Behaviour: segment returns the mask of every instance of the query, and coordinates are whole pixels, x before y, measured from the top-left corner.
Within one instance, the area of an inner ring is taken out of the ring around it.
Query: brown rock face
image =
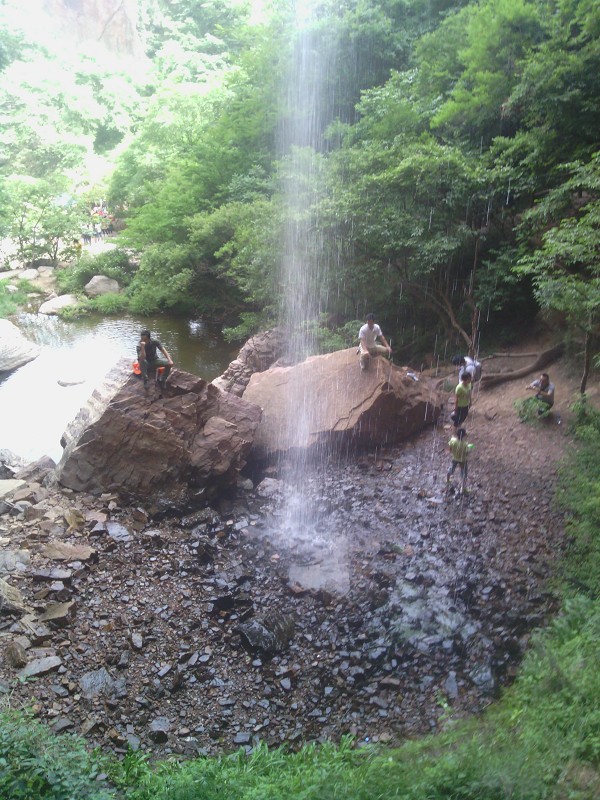
[[[242,396],[251,377],[256,372],[261,372],[269,368],[283,355],[286,343],[284,329],[275,328],[250,338],[240,350],[235,360],[231,362],[224,373],[213,381],[214,386],[238,396]]]
[[[59,482],[69,488],[90,493],[117,492],[125,498],[152,501],[158,506],[187,503],[204,490],[221,490],[234,481],[245,462],[261,415],[260,409],[244,400],[224,393],[204,380],[179,370],[173,370],[163,398],[151,384],[146,391],[140,379],[131,376],[128,365],[122,364],[120,376],[98,389],[63,437],[66,449],[56,471]]]
[[[137,31],[138,11],[134,0],[58,0],[44,0],[42,7],[50,25],[60,30],[63,36],[67,33],[76,44],[88,41],[100,42],[111,52],[123,55],[143,57],[143,47]]]
[[[274,368],[253,375],[242,397],[263,408],[263,418],[256,434],[253,452],[259,459],[297,449],[312,450],[320,444],[335,445],[349,442],[361,446],[382,444],[408,437],[436,419],[440,412],[440,400],[431,381],[411,379],[405,368],[398,368],[381,357],[372,359],[367,370],[361,371],[355,347],[325,355],[312,357],[293,367]]]

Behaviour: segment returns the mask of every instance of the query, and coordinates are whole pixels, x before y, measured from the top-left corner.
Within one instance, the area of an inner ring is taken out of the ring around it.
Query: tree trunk
[[[483,388],[494,386],[519,378],[525,377],[535,371],[540,370],[560,357],[564,351],[564,345],[562,342],[548,350],[543,351],[538,355],[534,362],[520,369],[505,373],[489,374],[484,374],[481,379],[480,383]]]
[[[588,379],[591,366],[592,354],[592,342],[593,336],[589,329],[585,334],[584,364],[584,369],[581,380],[580,387],[580,391],[581,395],[585,394]]]

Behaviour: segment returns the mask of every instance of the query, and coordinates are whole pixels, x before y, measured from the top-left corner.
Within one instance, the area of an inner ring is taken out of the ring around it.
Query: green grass
[[[535,424],[548,418],[552,412],[549,407],[546,406],[534,397],[515,400],[513,404],[519,418],[522,422]]]
[[[584,402],[576,410],[578,444],[564,467],[557,501],[567,516],[571,545],[563,563],[564,599],[562,611],[547,628],[534,636],[516,682],[484,716],[466,721],[453,721],[449,707],[445,732],[391,749],[357,749],[349,739],[335,745],[308,745],[296,754],[259,746],[248,756],[241,752],[219,758],[201,758],[188,761],[168,760],[152,765],[146,755],[131,753],[121,761],[101,762],[98,755],[87,756],[77,739],[57,739],[31,720],[9,712],[0,718],[0,800],[82,800],[104,796],[94,786],[94,771],[102,766],[110,772],[115,800],[308,800],[560,800],[593,800],[600,797],[600,504],[600,415]]]
[[[14,292],[9,291],[8,286],[8,281],[3,279],[0,272],[0,318],[5,318],[17,312],[23,306],[28,302],[28,293],[36,293],[41,294],[29,281],[20,279],[14,284],[18,290]]]
[[[25,715],[8,710],[0,714],[0,800],[107,800],[115,795],[104,788],[96,780],[100,771],[100,759],[88,753],[83,742],[75,737],[66,736],[60,737],[52,735],[48,729]]]

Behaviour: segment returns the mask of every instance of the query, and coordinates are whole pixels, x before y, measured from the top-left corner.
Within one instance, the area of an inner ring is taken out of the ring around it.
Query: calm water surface
[[[35,314],[22,314],[12,320],[27,338],[41,346],[41,353],[37,359],[0,379],[0,449],[6,448],[29,461],[48,455],[58,462],[62,452],[60,439],[66,427],[101,379],[121,357],[131,358],[133,364],[140,330],[147,327],[167,348],[176,366],[209,380],[220,374],[237,353],[238,348],[224,342],[219,329],[200,320],[187,320],[173,317],[141,318],[130,316],[117,319],[95,318],[66,322],[57,317]],[[80,383],[62,387],[58,381]]]

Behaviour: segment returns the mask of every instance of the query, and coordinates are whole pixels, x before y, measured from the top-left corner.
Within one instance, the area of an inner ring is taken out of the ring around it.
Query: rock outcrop
[[[115,279],[102,275],[94,275],[85,286],[84,289],[85,293],[90,297],[95,297],[109,293],[117,293],[121,290],[119,284]]]
[[[217,492],[234,482],[245,463],[261,414],[258,407],[240,398],[224,393],[201,378],[174,369],[163,398],[152,385],[145,391],[141,380],[131,375],[129,364],[123,361],[101,388],[96,390],[62,439],[65,450],[57,468],[57,478],[63,486],[88,493],[115,492],[126,498],[151,502],[158,508],[186,505]]]
[[[432,382],[420,380],[406,369],[394,366],[382,357],[375,358],[364,372],[360,370],[355,348],[312,357],[293,367],[276,367],[252,376],[242,398],[263,408],[263,418],[256,434],[253,454],[259,459],[299,449],[312,450],[321,445],[332,446],[350,443],[359,446],[386,444],[411,435],[436,419],[441,410],[440,401]]]
[[[35,359],[40,353],[39,347],[24,337],[16,326],[8,320],[0,319],[0,373],[11,371]]]
[[[74,295],[70,294],[66,294],[48,300],[43,303],[42,304],[39,309],[39,313],[49,315],[58,314],[58,312],[64,308],[76,306],[79,302],[78,298]]]
[[[242,396],[251,377],[256,372],[261,372],[272,366],[283,354],[285,346],[285,334],[282,328],[274,328],[274,329],[258,334],[247,341],[241,349],[235,360],[231,362],[223,374],[211,382],[220,389],[238,396]]]
[[[73,45],[88,42],[101,43],[110,53],[144,58],[144,48],[137,29],[139,13],[134,0],[79,0],[75,3],[70,0],[42,0],[43,21],[51,28],[61,31],[63,38],[68,35]]]

